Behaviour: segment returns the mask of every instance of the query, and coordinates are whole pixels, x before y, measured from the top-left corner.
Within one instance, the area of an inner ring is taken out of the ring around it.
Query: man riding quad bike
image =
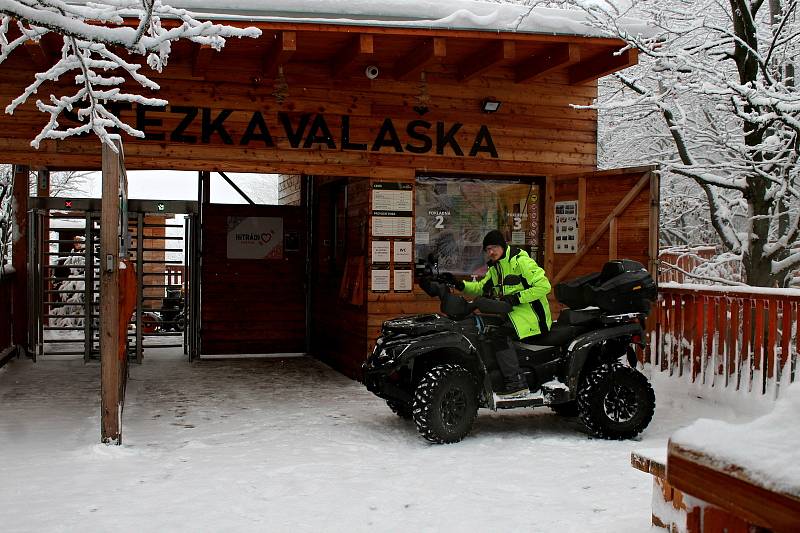
[[[426,314],[385,321],[372,353],[363,366],[364,383],[371,392],[386,400],[390,408],[401,417],[413,419],[418,430],[425,439],[435,443],[453,443],[462,440],[471,429],[479,407],[498,409],[547,406],[565,416],[579,416],[591,435],[608,439],[623,439],[635,437],[646,428],[653,416],[655,404],[654,392],[646,377],[636,369],[636,346],[644,346],[644,322],[656,293],[655,283],[641,264],[628,260],[610,261],[598,272],[556,286],[556,298],[571,309],[563,310],[548,332],[514,342],[521,372],[531,392],[520,398],[503,398],[496,393],[503,390],[503,378],[494,356],[495,349],[508,345],[505,314],[513,308],[508,302],[479,296],[471,302],[451,293],[451,276],[440,276],[435,260],[430,257],[418,284],[427,294],[441,299],[441,314]]]

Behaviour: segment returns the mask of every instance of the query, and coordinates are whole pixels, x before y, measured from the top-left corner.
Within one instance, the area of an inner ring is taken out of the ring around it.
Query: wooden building
[[[356,377],[383,320],[392,316],[434,310],[439,306],[410,283],[414,260],[432,251],[441,255],[444,267],[462,275],[478,273],[482,233],[499,226],[509,240],[532,251],[554,282],[597,269],[610,258],[624,257],[639,260],[655,271],[658,181],[650,168],[597,172],[597,112],[572,106],[590,105],[597,96],[597,78],[637,63],[637,53],[619,41],[574,32],[574,23],[559,34],[533,23],[522,28],[478,26],[452,29],[445,19],[402,24],[392,19],[345,23],[314,17],[237,13],[227,23],[260,27],[261,38],[230,40],[221,53],[187,42],[175,42],[167,69],[151,76],[162,86],[158,96],[169,101],[168,107],[116,106],[120,117],[146,133],[144,140],[123,136],[126,169],[190,169],[207,177],[210,170],[283,174],[280,206],[211,205],[206,194],[200,197],[200,352],[205,353],[310,352]],[[44,142],[37,151],[29,145],[46,120],[31,101],[12,116],[0,115],[0,161],[36,168],[100,169],[101,149],[97,139],[89,136]],[[6,102],[17,96],[33,78],[53,62],[59,48],[50,36],[7,59],[0,70],[0,94]],[[269,235],[266,254],[246,250],[255,232]]]

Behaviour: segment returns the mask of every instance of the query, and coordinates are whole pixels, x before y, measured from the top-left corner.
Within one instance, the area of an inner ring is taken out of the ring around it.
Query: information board
[[[578,224],[578,201],[563,201],[555,203],[555,212],[554,253],[575,253],[577,250]]]

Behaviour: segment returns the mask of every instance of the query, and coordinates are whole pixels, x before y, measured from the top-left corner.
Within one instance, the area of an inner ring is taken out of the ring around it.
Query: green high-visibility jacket
[[[505,295],[517,294],[521,303],[513,307],[508,316],[515,328],[520,339],[546,332],[551,328],[552,320],[547,297],[551,290],[551,285],[542,268],[524,251],[515,247],[507,246],[504,255],[496,262],[490,262],[488,272],[481,281],[465,281],[463,293],[473,296],[484,296],[501,297]],[[518,283],[507,284],[509,275],[519,277]]]

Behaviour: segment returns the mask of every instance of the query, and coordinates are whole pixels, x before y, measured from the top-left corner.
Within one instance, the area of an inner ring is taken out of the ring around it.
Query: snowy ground
[[[200,361],[195,364],[161,354],[132,367],[124,416],[124,446],[118,447],[99,445],[98,364],[74,360],[14,361],[0,372],[0,512],[3,531],[434,531],[618,532],[650,530],[651,477],[630,467],[630,450],[664,447],[669,434],[702,416],[742,421],[766,411],[769,405],[742,401],[722,404],[687,393],[685,385],[666,378],[656,378],[657,409],[654,421],[639,441],[611,442],[589,439],[576,422],[559,418],[546,409],[493,413],[481,410],[473,434],[459,444],[435,447],[418,437],[413,425],[394,416],[384,403],[357,384],[311,358]]]

